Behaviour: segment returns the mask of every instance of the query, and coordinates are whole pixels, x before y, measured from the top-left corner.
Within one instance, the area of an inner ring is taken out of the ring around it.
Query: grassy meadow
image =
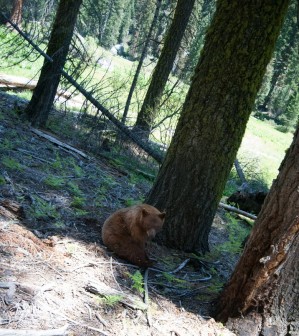
[[[269,122],[259,120],[253,117],[251,117],[248,122],[244,138],[238,153],[238,157],[242,158],[246,161],[250,160],[257,164],[257,170],[261,172],[268,187],[271,186],[273,179],[275,179],[278,173],[278,169],[287,149],[292,141],[293,135],[290,133],[283,133],[279,131]]]
[[[250,165],[253,170],[261,174],[263,179],[268,187],[271,185],[272,181],[277,175],[279,166],[292,139],[292,134],[279,132],[271,123],[251,117],[248,123],[245,135],[241,146],[238,155],[240,162]],[[114,90],[119,90],[117,99],[120,106],[124,105],[127,95],[137,63],[112,54],[111,52],[96,46],[92,40],[87,39],[86,42],[89,52],[97,62],[93,78],[91,84],[104,82],[101,93],[104,98],[102,102],[109,110],[115,102],[108,98]],[[21,76],[31,79],[38,79],[39,71],[43,62],[43,57],[35,58],[31,56],[28,51],[28,58],[20,61],[21,57],[24,53],[24,49],[18,54],[12,54],[15,58],[11,57],[3,60],[0,67],[0,74],[5,74]],[[149,77],[154,64],[150,64],[142,69],[144,69],[140,76],[136,92],[133,96],[132,103],[129,115],[129,124],[133,124],[137,112],[141,105]],[[164,143],[169,143],[169,134],[173,134],[175,127],[174,123],[177,118],[176,117],[165,122],[163,128],[157,129],[153,133],[154,139],[166,139]],[[187,86],[181,85],[180,93],[172,95],[172,106],[179,106],[184,98],[181,93],[187,93]],[[7,41],[11,38],[13,33],[7,34],[7,32],[0,31],[0,37]],[[30,99],[31,92],[25,91],[17,94],[24,98]],[[83,72],[83,77],[88,75],[89,70],[88,68]],[[167,112],[168,106],[161,113],[162,117]],[[105,79],[109,78],[106,84]],[[4,44],[5,47],[10,44]]]

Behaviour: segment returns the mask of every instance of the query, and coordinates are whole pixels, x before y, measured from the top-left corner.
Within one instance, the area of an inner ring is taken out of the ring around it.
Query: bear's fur
[[[162,229],[165,215],[165,213],[162,213],[154,207],[146,204],[143,204],[121,209],[112,214],[104,223],[102,230],[102,238],[105,245],[111,250],[115,252],[118,256],[131,262],[136,265],[143,267],[150,267],[153,263],[146,254],[145,245],[147,241],[155,237],[156,233]]]

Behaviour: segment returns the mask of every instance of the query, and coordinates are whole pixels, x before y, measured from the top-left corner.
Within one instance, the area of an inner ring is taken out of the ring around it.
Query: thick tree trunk
[[[162,51],[152,76],[151,82],[148,89],[141,109],[139,113],[134,127],[134,131],[142,134],[144,138],[148,138],[156,115],[158,106],[164,89],[175,60],[191,14],[194,7],[195,0],[178,0],[173,21],[168,31]]]
[[[60,79],[61,73],[65,63],[72,37],[76,20],[82,0],[60,0],[47,51],[47,54],[53,59],[53,63],[46,60],[44,62],[39,79],[31,100],[26,109],[27,116],[33,125],[38,126],[45,126],[49,113],[53,103]]]
[[[219,0],[215,14],[207,34],[206,42],[194,75],[175,134],[153,188],[147,198],[147,202],[166,212],[165,226],[161,236],[163,242],[169,246],[189,251],[199,251],[203,252],[208,250],[208,234],[227,179],[242,139],[256,96],[275,45],[289,1],[285,0],[274,1],[268,0],[241,1],[236,0]]]
[[[137,82],[141,69],[142,66],[147,53],[151,37],[152,37],[153,31],[157,23],[159,10],[160,10],[161,2],[163,0],[157,0],[156,8],[155,11],[153,19],[144,45],[142,53],[133,79],[129,92],[125,106],[124,112],[122,118],[122,123],[125,123],[129,109],[131,101]]]
[[[298,187],[299,175],[299,128],[296,133],[292,144],[280,168],[279,176],[274,182],[248,241],[243,254],[229,282],[220,297],[218,308],[218,319],[224,322],[230,317],[243,316],[254,309],[256,313],[249,316],[248,320],[255,318],[258,313],[262,316],[259,330],[254,334],[249,331],[241,335],[299,335],[299,218],[299,191]],[[244,319],[240,324],[244,324]]]

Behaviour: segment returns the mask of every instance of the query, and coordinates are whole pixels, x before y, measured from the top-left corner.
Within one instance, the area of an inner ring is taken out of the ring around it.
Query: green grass
[[[259,166],[258,169],[264,173],[267,184],[270,186],[272,182],[276,177],[278,173],[278,169],[287,149],[292,141],[293,135],[290,133],[283,133],[274,128],[274,126],[267,122],[259,120],[253,117],[251,117],[248,122],[246,132],[237,156],[252,160],[256,160]]]
[[[262,172],[267,185],[270,186],[273,180],[277,175],[279,166],[292,139],[292,134],[279,132],[274,126],[267,122],[251,117],[249,120],[244,138],[238,154],[238,158],[244,159],[245,162],[254,162],[256,172]],[[97,46],[93,38],[86,38],[86,42],[89,47],[89,51],[96,59],[100,58],[111,64],[109,71],[104,67],[97,66],[94,79],[93,78],[92,83],[103,80],[103,76],[106,72],[105,80],[110,77],[109,81],[104,83],[103,94],[113,91],[122,85],[120,100],[121,104],[125,102],[131,82],[128,78],[129,73],[136,68],[136,62],[132,62],[121,57],[112,55],[111,52]],[[13,67],[4,67],[15,61],[14,59],[4,60],[1,66],[1,72],[31,78],[36,74],[42,65],[43,61],[42,57],[35,62],[24,60],[19,64]],[[130,117],[134,117],[136,113],[136,108],[133,101],[137,99],[141,101],[151,71],[154,65],[143,69],[138,82],[138,92],[134,95],[130,111]],[[175,103],[176,107],[180,105],[184,95],[182,94],[174,94],[171,103]],[[157,139],[166,138],[163,140],[167,143],[169,139],[162,136],[159,129],[155,129],[154,135]],[[5,35],[2,34],[0,29],[0,36],[3,40],[11,38],[5,29]],[[116,103],[112,99],[105,102],[108,109]],[[83,174],[79,166],[76,166],[76,174],[79,178]],[[114,157],[115,164],[124,165],[118,155],[117,158]],[[24,98],[30,98],[31,92],[20,93]],[[53,187],[57,187],[55,181],[49,180],[47,184]],[[62,161],[58,160],[54,164],[58,168]],[[187,90],[187,86],[182,84],[182,91]],[[175,129],[170,125],[166,125],[168,129]],[[105,191],[106,186],[104,184],[101,191]],[[164,109],[161,113],[161,119],[164,115]],[[20,55],[13,55],[17,60]],[[90,71],[87,68],[85,75]],[[164,108],[168,111],[168,105]]]
[[[21,164],[14,159],[13,158],[5,157],[2,159],[2,163],[7,169],[16,170],[22,170],[22,168]]]
[[[44,181],[44,182],[46,185],[55,189],[60,189],[65,183],[65,181],[60,177],[52,176],[48,176]]]

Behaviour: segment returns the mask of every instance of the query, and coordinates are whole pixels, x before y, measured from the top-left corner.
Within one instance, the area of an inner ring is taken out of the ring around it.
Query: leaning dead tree
[[[61,73],[78,91],[104,115],[125,135],[130,139],[145,152],[153,158],[159,163],[162,163],[164,154],[152,148],[148,143],[143,141],[121,122],[107,109],[98,101],[71,76],[65,71],[66,70],[61,69]],[[2,13],[0,13],[28,43],[44,57],[49,63],[53,62],[53,59],[39,48],[23,31],[21,31],[19,27],[12,22]]]

